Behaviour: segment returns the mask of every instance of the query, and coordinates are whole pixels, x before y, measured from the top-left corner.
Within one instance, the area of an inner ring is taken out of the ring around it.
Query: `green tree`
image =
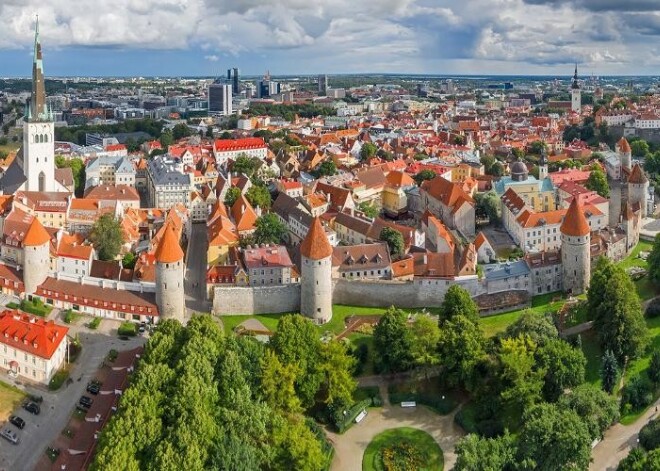
[[[438,175],[432,170],[425,169],[427,170],[422,170],[416,174],[413,178],[417,184],[417,185],[421,186],[422,182],[425,181],[432,180]]]
[[[540,155],[543,151],[547,151],[547,145],[545,142],[541,141],[535,141],[533,142],[532,142],[529,149],[530,153],[537,155]]]
[[[332,160],[326,160],[319,165],[318,172],[319,176],[331,176],[336,174],[337,172],[337,168],[335,164]]]
[[[657,418],[650,421],[640,430],[639,435],[639,443],[645,450],[650,451],[655,449],[660,448],[660,419]]]
[[[490,191],[483,193],[478,193],[475,198],[476,205],[475,207],[475,211],[478,216],[488,218],[489,222],[492,224],[499,222],[500,218],[500,212],[501,202],[495,191]]]
[[[440,307],[439,319],[441,325],[443,321],[449,320],[458,315],[463,316],[475,324],[479,321],[479,312],[478,307],[467,290],[458,285],[454,284],[446,292],[442,303]]]
[[[611,350],[621,364],[627,357],[635,358],[643,352],[648,342],[648,329],[644,321],[639,297],[632,281],[624,269],[602,256],[596,264],[587,297],[589,312],[593,313],[594,319],[594,327],[599,337],[600,343],[603,350]]]
[[[137,260],[137,257],[131,252],[127,252],[124,256],[122,260],[122,267],[128,269],[133,269]]]
[[[603,356],[602,360],[601,373],[600,371],[602,385],[602,389],[608,393],[612,393],[618,380],[619,372],[618,362],[611,350],[607,350]]]
[[[257,218],[255,223],[256,229],[254,233],[254,242],[258,244],[281,244],[287,232],[287,228],[274,213],[267,213]]]
[[[183,123],[178,123],[173,127],[172,132],[172,136],[175,141],[177,141],[185,137],[189,137],[192,133],[192,131],[187,124]]]
[[[418,314],[415,318],[411,327],[412,335],[411,355],[415,364],[421,367],[428,367],[438,364],[440,360],[438,352],[438,344],[440,337],[440,330],[437,322],[428,315]]]
[[[240,154],[236,159],[232,167],[232,172],[239,174],[244,174],[249,177],[253,176],[255,169],[255,162],[252,158],[245,154]]]
[[[366,201],[358,204],[358,210],[362,212],[366,216],[370,218],[374,219],[379,216],[380,211],[376,206]]]
[[[487,438],[481,437],[475,434],[470,434],[461,439],[457,444],[455,450],[456,456],[455,471],[497,471],[510,470],[514,469],[516,462],[517,445],[515,437],[506,432],[502,436],[494,438]]]
[[[55,163],[57,168],[71,168],[74,182],[75,194],[78,196],[82,196],[85,188],[85,165],[82,159],[78,158],[65,159],[63,156],[55,156]]]
[[[583,384],[571,390],[569,393],[562,396],[559,401],[560,408],[573,410],[586,424],[592,440],[600,439],[606,430],[619,419],[619,406],[617,398],[589,384]]]
[[[314,399],[323,380],[323,373],[320,368],[321,356],[321,344],[318,333],[311,321],[299,315],[286,315],[279,320],[276,332],[271,339],[270,344],[283,364],[296,364],[301,369],[296,381],[296,391],[304,408],[310,408],[314,403]]]
[[[272,438],[274,442],[274,450],[275,454],[271,469],[285,470],[318,471],[319,467],[325,460],[319,441],[313,433],[300,417],[289,417],[288,420],[283,420],[277,421],[273,431]]]
[[[566,390],[577,386],[584,382],[585,376],[586,359],[582,351],[573,347],[565,341],[557,338],[548,341],[536,351],[537,367],[545,372],[543,389],[543,393],[546,400],[552,402],[556,401],[562,394]]]
[[[237,187],[232,187],[227,190],[227,191],[225,195],[224,202],[224,204],[228,206],[229,207],[233,206],[233,205],[240,196],[241,194],[241,190]]]
[[[660,470],[660,449],[654,450],[646,454],[642,448],[633,448],[630,452],[628,456],[619,463],[617,471],[655,471]]]
[[[381,230],[379,237],[379,240],[386,242],[389,248],[390,254],[396,257],[399,257],[403,255],[405,250],[405,245],[404,240],[402,234],[398,231],[390,227],[386,227]]]
[[[630,143],[631,150],[632,155],[636,157],[645,157],[649,153],[650,149],[649,145],[646,141],[642,139],[638,139]]]
[[[344,343],[336,340],[332,340],[323,344],[321,350],[320,370],[323,376],[323,381],[321,385],[321,392],[322,400],[327,404],[343,407],[351,405],[355,388],[357,383],[352,377],[352,372],[355,368],[356,362],[355,358],[349,354]]]
[[[377,146],[369,142],[365,142],[362,146],[360,150],[360,156],[362,160],[368,159],[374,156],[378,150]]]
[[[247,199],[253,207],[259,207],[263,209],[269,209],[272,203],[272,199],[267,187],[262,185],[255,184],[250,187],[247,191],[245,195]]]
[[[655,237],[652,249],[649,255],[647,260],[648,266],[648,274],[652,281],[656,283],[660,283],[660,234],[657,234]]]
[[[98,255],[99,259],[106,261],[110,260],[114,260],[119,253],[122,245],[124,241],[122,228],[118,220],[116,220],[112,214],[104,214],[93,224],[90,234],[90,238]]]
[[[174,143],[174,139],[172,134],[171,131],[167,130],[166,131],[162,133],[159,140],[163,149],[163,150],[167,150],[169,146],[173,144]]]
[[[394,372],[405,371],[411,368],[413,361],[411,353],[412,341],[411,331],[407,326],[407,316],[405,312],[391,307],[383,315],[374,329],[373,334],[373,339],[377,369],[381,372]]]
[[[485,338],[478,324],[463,315],[458,314],[440,322],[440,338],[438,344],[438,351],[440,359],[440,364],[444,369],[448,383],[455,386],[463,386],[472,391],[476,386],[475,375],[476,368],[485,357]]]
[[[502,339],[498,357],[501,367],[501,380],[504,387],[500,394],[503,400],[513,405],[520,406],[519,410],[523,410],[539,401],[544,384],[544,378],[546,371],[537,367],[535,357],[537,346],[529,337],[522,336],[512,339]]]
[[[480,163],[484,166],[484,172],[487,174],[491,174],[491,169],[494,164],[495,164],[496,160],[495,156],[485,154],[483,155],[482,155],[480,159]]]
[[[504,167],[502,163],[498,161],[494,163],[490,169],[490,173],[489,171],[488,174],[496,177],[501,177],[504,173]]]
[[[513,338],[523,335],[529,336],[537,345],[541,346],[551,339],[555,339],[559,336],[557,329],[549,316],[539,315],[530,310],[525,310],[519,318],[514,323],[509,325],[503,335],[504,337]]]
[[[648,370],[648,374],[649,378],[656,386],[660,384],[660,350],[656,349],[652,354],[651,359]]]
[[[542,403],[533,407],[524,413],[523,420],[523,425],[520,431],[518,451],[518,463],[522,465],[523,469],[532,469],[540,471],[553,471],[563,469],[588,469],[591,453],[591,439],[586,425],[573,410],[563,410],[555,404]]]
[[[295,389],[295,382],[299,374],[299,370],[296,363],[282,364],[274,351],[268,350],[260,361],[261,367],[261,392],[266,403],[272,408],[279,411],[287,413],[295,413],[302,412],[302,407]]]
[[[599,164],[594,164],[591,169],[591,172],[585,185],[588,189],[597,192],[601,196],[605,198],[609,197],[610,192],[609,187],[605,173],[602,169]]]

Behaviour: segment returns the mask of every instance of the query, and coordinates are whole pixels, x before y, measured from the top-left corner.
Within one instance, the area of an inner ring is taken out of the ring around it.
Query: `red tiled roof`
[[[214,142],[214,150],[217,152],[228,151],[232,151],[246,149],[254,149],[265,148],[267,147],[264,140],[261,138],[245,138],[243,139],[219,139]]]
[[[316,260],[320,260],[329,257],[333,254],[333,250],[325,233],[325,231],[320,221],[319,217],[315,217],[309,230],[305,238],[300,245],[300,251],[301,255],[309,259]]]
[[[561,233],[571,236],[583,236],[590,233],[590,228],[584,213],[578,203],[577,199],[573,199],[569,207],[563,222],[560,227]]]
[[[158,262],[163,263],[170,263],[177,262],[183,259],[184,255],[179,243],[179,239],[175,232],[175,228],[168,222],[165,228],[161,239],[155,252],[155,257]]]
[[[23,240],[23,246],[40,246],[45,244],[50,241],[50,236],[43,226],[35,216]]]
[[[29,315],[17,310],[4,310],[0,315],[0,342],[18,350],[46,359],[50,359],[62,341],[66,336],[69,329],[66,327],[58,325],[51,321]]]

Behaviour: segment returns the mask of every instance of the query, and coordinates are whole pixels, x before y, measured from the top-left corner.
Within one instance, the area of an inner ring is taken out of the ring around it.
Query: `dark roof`
[[[0,191],[4,194],[14,194],[27,180],[22,166],[23,158],[21,149],[0,179]]]

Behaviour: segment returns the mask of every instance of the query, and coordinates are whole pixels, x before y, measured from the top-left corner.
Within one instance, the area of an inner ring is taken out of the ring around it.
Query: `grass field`
[[[547,313],[555,313],[563,304],[565,300],[552,301],[560,295],[552,293],[533,297],[531,307],[529,308],[512,311],[506,313],[480,318],[480,324],[486,336],[491,337],[505,330],[508,326],[516,321],[524,312],[529,310],[533,313],[541,315]]]
[[[413,449],[406,453],[402,453],[398,455],[402,457],[402,461],[397,461],[398,466],[389,469],[415,469],[418,471],[442,471],[444,466],[444,459],[442,451],[439,446],[431,436],[425,432],[414,428],[403,427],[387,430],[375,436],[373,440],[368,445],[363,456],[363,460],[362,471],[373,471],[387,468],[379,464],[376,460],[382,460],[382,450],[391,450],[398,446],[400,450],[408,445]],[[423,467],[414,466],[405,464],[404,457],[409,457],[414,456],[422,457],[424,465]]]
[[[2,382],[0,382],[0,421],[5,421],[10,416],[12,412],[22,401],[25,395],[22,391],[12,386]]]

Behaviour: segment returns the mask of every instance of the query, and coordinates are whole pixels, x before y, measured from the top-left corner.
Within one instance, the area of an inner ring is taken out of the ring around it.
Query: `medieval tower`
[[[628,177],[627,185],[628,201],[633,207],[635,210],[639,205],[640,217],[643,218],[647,217],[647,205],[649,185],[649,181],[640,165],[635,163]]]
[[[24,125],[22,154],[24,175],[27,179],[25,186],[25,191],[56,191],[55,183],[54,126],[53,118],[46,102],[45,85],[43,70],[42,51],[39,36],[39,26],[37,21],[35,35],[32,77],[32,97],[27,109],[26,118]]]
[[[315,217],[307,234],[300,247],[301,259],[301,313],[319,324],[328,322],[332,316],[332,257],[333,251],[319,218]]]
[[[632,155],[632,151],[630,146],[628,142],[624,136],[616,143],[615,150],[618,154],[620,158],[621,164],[621,176],[624,172],[623,169],[630,171],[631,169]]]
[[[564,291],[576,295],[585,292],[589,285],[591,273],[590,250],[590,227],[583,211],[575,197],[571,203],[560,227],[561,237],[561,259]]]
[[[47,279],[50,268],[50,236],[39,220],[35,216],[23,240],[23,272],[24,291],[26,296],[34,294],[39,286]]]
[[[159,310],[160,318],[165,319],[171,318],[176,319],[183,323],[185,319],[184,276],[184,254],[180,246],[178,237],[170,223],[166,223],[161,240],[155,252],[156,266],[156,303]]]
[[[581,111],[581,91],[580,86],[578,80],[578,69],[576,63],[575,71],[571,87],[571,108],[573,112],[580,113]]]

